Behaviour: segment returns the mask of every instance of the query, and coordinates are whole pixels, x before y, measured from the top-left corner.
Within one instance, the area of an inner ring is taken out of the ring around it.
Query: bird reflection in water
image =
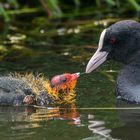
[[[39,121],[46,120],[46,121],[53,120],[57,120],[55,119],[62,120],[68,120],[68,124],[72,124],[80,126],[81,127],[86,125],[84,124],[82,124],[81,119],[83,119],[79,117],[82,116],[79,114],[75,105],[73,105],[72,108],[61,108],[57,107],[53,108],[46,108],[48,109],[43,108],[41,109],[37,109],[35,113],[31,114],[30,118],[32,122],[33,121]],[[105,127],[105,122],[101,120],[96,120],[95,116],[91,114],[88,114],[87,118],[88,120],[88,128],[94,135],[91,137],[88,138],[92,138],[97,137],[101,139],[104,138],[113,140],[111,139],[113,139],[110,134],[111,131],[112,130]],[[87,138],[83,138],[83,140],[89,139]]]
[[[40,122],[44,121],[57,120],[68,120],[68,124],[80,124],[80,120],[79,115],[75,107],[73,106],[70,110],[70,108],[50,107],[35,107],[31,106],[25,107],[26,106],[20,107],[7,107],[3,106],[5,107],[0,107],[0,121],[7,122],[26,122],[21,124],[23,125],[17,125],[12,127],[12,129],[16,130],[20,129],[31,128],[41,127],[40,124],[41,126]]]
[[[79,124],[80,122],[79,115],[77,111],[76,107],[73,106],[72,108],[66,108],[54,107],[42,108],[38,108],[37,107],[36,112],[32,113],[30,116],[30,121],[36,122],[37,121],[43,121],[54,120],[58,119],[59,120],[69,120],[71,121],[67,123],[72,124]]]
[[[106,140],[113,140],[111,139],[115,140],[111,137],[110,133],[111,131],[112,130],[105,127],[105,122],[101,120],[96,120],[94,115],[90,114],[88,116],[88,128],[91,132],[92,130],[93,136],[87,138],[81,139],[84,140],[91,140],[96,138],[97,139],[103,140],[101,139]]]
[[[92,133],[84,138],[81,139],[83,140],[87,140],[96,138],[103,139],[112,139],[110,135],[111,130],[107,128],[106,129],[105,122],[102,120],[98,120],[95,115],[91,114],[86,115],[85,112],[86,114],[85,110],[81,111],[80,108],[76,108],[76,106],[74,103],[73,106],[64,108],[60,107],[14,107],[0,107],[0,121],[7,122],[13,122],[13,125],[10,126],[10,129],[16,133],[14,133],[10,134],[12,135],[16,134],[17,130],[32,130],[34,128],[46,128],[46,125],[49,129],[50,127],[48,122],[56,126],[57,123],[60,122],[62,123],[62,126],[64,126],[63,121],[65,124],[66,125],[73,125],[78,126],[77,129],[81,127],[85,127],[83,128],[92,132]],[[28,136],[33,135],[33,133],[36,133],[36,131],[32,131],[32,133],[29,132],[31,131],[29,131],[25,133],[27,134],[28,132]],[[27,136],[23,132],[22,136]],[[85,119],[84,119],[86,116],[86,122]],[[17,125],[14,124],[19,124]]]

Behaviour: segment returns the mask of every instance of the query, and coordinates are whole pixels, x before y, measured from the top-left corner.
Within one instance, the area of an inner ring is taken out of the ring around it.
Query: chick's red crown
[[[51,86],[53,87],[60,86],[64,84],[67,84],[73,81],[77,80],[80,75],[79,73],[69,74],[71,73],[64,73],[66,74],[58,75],[54,76],[51,80]]]

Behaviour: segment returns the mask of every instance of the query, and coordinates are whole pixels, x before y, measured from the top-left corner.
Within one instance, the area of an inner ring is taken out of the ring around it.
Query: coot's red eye
[[[116,38],[114,37],[110,37],[109,39],[109,43],[114,44],[116,42]]]

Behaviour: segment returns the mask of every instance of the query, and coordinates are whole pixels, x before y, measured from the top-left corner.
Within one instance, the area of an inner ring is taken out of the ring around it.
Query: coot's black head
[[[99,66],[106,60],[109,59],[113,59],[117,61],[119,61],[123,63],[129,63],[129,62],[131,58],[138,50],[139,49],[140,51],[140,23],[130,20],[126,20],[115,23],[106,29],[104,29],[100,36],[99,45],[97,50],[88,63],[87,67],[86,68],[86,73],[90,73],[91,72]]]

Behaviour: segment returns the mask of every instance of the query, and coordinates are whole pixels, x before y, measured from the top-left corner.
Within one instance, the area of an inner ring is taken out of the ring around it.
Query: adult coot
[[[137,22],[132,20],[124,20],[118,22],[103,30],[101,34],[99,42],[99,46],[97,50],[88,63],[86,69],[86,73],[90,73],[91,72],[99,66],[105,61],[109,59],[112,59],[121,62],[125,65],[123,69],[120,72],[117,79],[116,89],[117,93],[117,96],[119,96],[124,100],[133,103],[139,104],[140,102],[140,23]]]

